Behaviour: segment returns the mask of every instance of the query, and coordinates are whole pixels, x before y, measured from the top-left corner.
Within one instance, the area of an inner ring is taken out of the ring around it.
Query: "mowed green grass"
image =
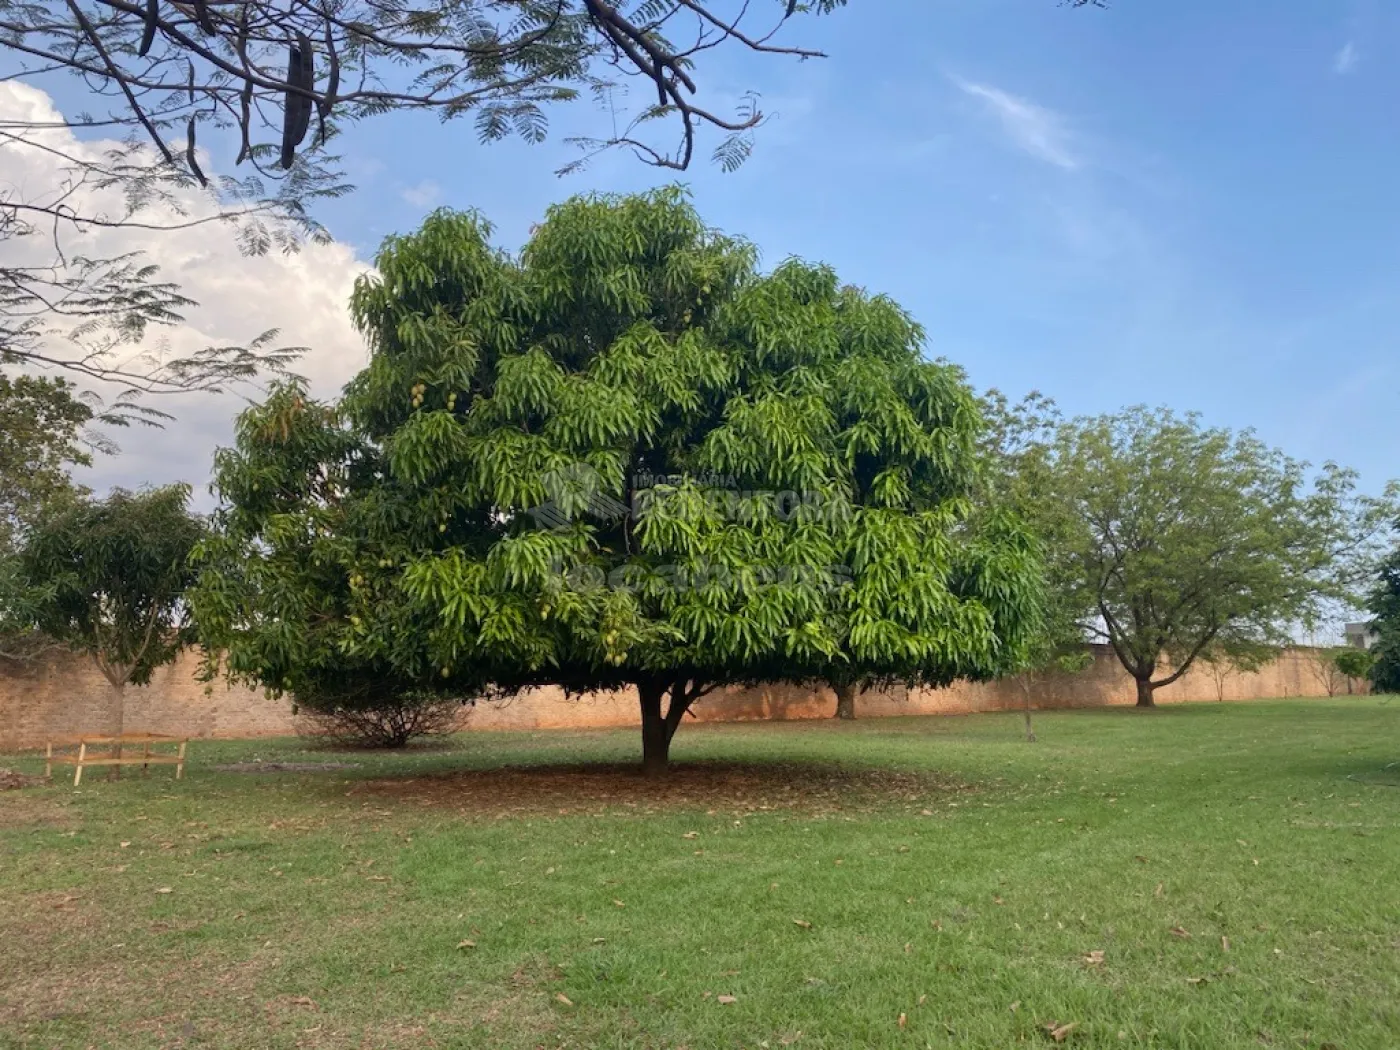
[[[440,1048],[445,1047],[814,1048],[1055,1046],[1090,1047],[1332,1047],[1343,1050],[1400,1046],[1400,766],[1400,702],[1349,698],[1037,714],[1038,743],[1024,741],[1018,715],[683,727],[676,740],[677,784],[659,789],[629,774],[576,766],[634,761],[640,745],[633,731],[460,735],[448,747],[387,757],[314,750],[295,740],[193,744],[185,782],[166,771],[0,793],[0,1047]],[[215,764],[252,760],[360,763],[353,769],[281,774],[216,772]],[[31,773],[40,763],[27,756],[0,761]]]

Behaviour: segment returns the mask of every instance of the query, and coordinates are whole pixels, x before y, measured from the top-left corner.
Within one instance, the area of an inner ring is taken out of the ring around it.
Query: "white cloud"
[[[434,180],[425,180],[415,185],[405,188],[401,193],[402,200],[413,206],[426,209],[434,206],[443,198],[442,189]]]
[[[1354,69],[1359,59],[1359,53],[1353,41],[1349,41],[1334,55],[1333,66],[1334,72],[1340,75],[1346,75]]]
[[[231,231],[215,224],[180,230],[89,229],[66,239],[68,254],[101,258],[138,250],[199,305],[186,311],[186,323],[149,334],[149,345],[182,356],[209,345],[243,344],[267,329],[280,329],[276,344],[308,347],[295,371],[307,377],[316,395],[333,395],[366,361],[364,342],[349,322],[347,304],[353,282],[370,268],[345,244],[307,245],[298,253],[248,257],[240,254]],[[151,398],[148,402],[177,416],[162,430],[142,429],[115,433],[122,453],[101,459],[81,480],[99,490],[118,484],[130,487],[184,480],[202,492],[209,476],[214,448],[231,440],[233,418],[244,405],[236,393]],[[0,184],[31,200],[56,190],[62,183],[64,162],[49,152],[9,143],[0,148]],[[25,120],[57,122],[60,116],[47,94],[16,82],[0,83],[0,121]],[[47,261],[49,249],[37,238],[0,240],[0,262],[15,264]],[[47,144],[84,157],[98,157],[114,143],[76,140],[66,129],[45,132]],[[74,203],[87,214],[120,215],[121,202],[111,194],[93,193]],[[192,194],[188,210],[195,216],[210,205]]]
[[[964,93],[980,101],[999,122],[1003,130],[1016,146],[1040,160],[1066,170],[1076,170],[1082,163],[1071,148],[1069,135],[1059,114],[1026,99],[987,85],[968,81],[955,76],[949,79]]]

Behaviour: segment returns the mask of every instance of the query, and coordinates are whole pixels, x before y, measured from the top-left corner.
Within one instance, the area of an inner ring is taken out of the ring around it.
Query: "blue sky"
[[[759,131],[754,157],[735,174],[701,163],[682,175],[707,222],[756,241],[770,265],[791,254],[831,263],[845,280],[894,296],[927,327],[931,352],[964,365],[976,386],[1049,393],[1071,413],[1098,413],[1141,401],[1200,411],[1211,424],[1253,428],[1297,457],[1356,465],[1371,489],[1398,473],[1392,435],[1400,310],[1400,8],[1378,2],[1116,1],[1107,9],[1070,9],[1050,0],[854,0],[844,12],[792,25],[788,39],[824,48],[830,58],[803,63],[730,54],[700,68],[701,88],[713,102],[755,88],[772,120]],[[496,222],[501,243],[517,247],[549,202],[579,191],[638,189],[669,178],[618,153],[562,180],[551,173],[574,153],[561,137],[591,129],[598,118],[586,103],[555,114],[549,143],[477,145],[466,129],[385,121],[352,131],[344,150],[360,193],[325,212],[334,232],[368,257],[384,234],[412,227],[428,206],[477,207]]]
[[[822,48],[830,57],[806,62],[723,50],[709,53],[698,70],[702,102],[722,112],[753,88],[769,116],[750,161],[730,175],[701,160],[678,177],[616,152],[563,179],[553,172],[578,154],[565,137],[599,131],[605,118],[589,101],[553,111],[549,142],[478,144],[469,121],[445,126],[427,116],[380,118],[349,130],[340,146],[358,193],[319,210],[334,235],[367,261],[385,234],[413,229],[434,206],[476,207],[495,222],[501,245],[517,248],[549,204],[576,192],[634,190],[678,179],[688,184],[707,223],[755,241],[769,266],[792,254],[833,264],[843,280],[893,296],[927,327],[930,353],[962,364],[977,388],[1045,392],[1071,414],[1108,412],[1138,402],[1199,411],[1209,424],[1251,428],[1295,457],[1354,465],[1372,491],[1399,474],[1392,408],[1400,375],[1400,60],[1400,6],[1383,0],[1171,0],[1114,0],[1108,9],[1073,9],[1053,0],[855,0],[832,17],[796,19],[782,40]],[[183,477],[202,487],[212,444],[227,439],[232,401],[186,413],[166,433],[123,438],[124,455],[100,464],[98,481],[127,484]],[[172,269],[206,305],[224,295],[224,316],[242,309],[217,284],[231,264],[195,252]],[[298,327],[285,279],[265,276],[258,323]],[[327,352],[353,370],[364,357],[358,340],[338,329]],[[78,83],[45,84],[69,112],[91,105]],[[212,321],[202,331],[211,339],[238,339]],[[236,288],[258,287],[250,270]]]

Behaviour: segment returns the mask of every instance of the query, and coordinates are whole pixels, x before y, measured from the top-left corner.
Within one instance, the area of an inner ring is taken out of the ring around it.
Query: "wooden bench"
[[[145,733],[134,733],[111,736],[85,736],[76,740],[77,754],[55,754],[55,747],[73,747],[75,742],[60,743],[48,742],[46,749],[46,775],[52,777],[52,765],[75,765],[74,786],[79,786],[85,768],[96,766],[108,766],[119,767],[126,765],[141,765],[144,773],[148,773],[150,765],[176,765],[176,780],[182,779],[186,753],[187,738]],[[176,752],[154,752],[152,746],[179,745]],[[125,757],[126,747],[141,747],[140,756]],[[107,747],[108,751],[92,753],[88,750],[90,746]]]

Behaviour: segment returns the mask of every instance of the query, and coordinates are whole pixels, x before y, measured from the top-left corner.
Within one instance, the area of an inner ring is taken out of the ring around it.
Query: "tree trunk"
[[[1028,742],[1034,743],[1037,739],[1033,729],[1031,699],[1032,685],[1029,673],[1021,675],[1021,686],[1024,704],[1023,709],[1026,738]]]
[[[663,699],[667,689],[659,683],[650,682],[638,684],[638,689],[642,727],[643,753],[643,771],[646,776],[663,776],[668,767],[671,734],[663,713]]]
[[[1150,679],[1140,678],[1136,680],[1137,690],[1137,697],[1136,706],[1140,708],[1155,708],[1153,693],[1156,688]]]
[[[837,703],[835,715],[836,719],[852,720],[856,718],[855,702],[856,698],[856,687],[854,683],[841,683],[833,686],[837,699]]]

